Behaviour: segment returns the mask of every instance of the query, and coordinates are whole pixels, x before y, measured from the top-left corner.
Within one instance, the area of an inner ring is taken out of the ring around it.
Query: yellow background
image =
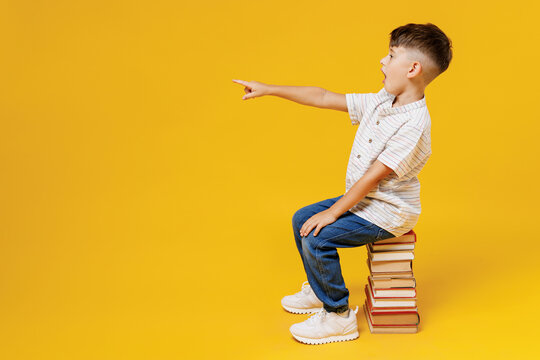
[[[536,349],[538,314],[538,174],[538,6],[532,1],[385,2],[271,1],[2,1],[0,7],[0,85],[0,204],[0,357],[4,359],[276,359],[370,358],[381,359],[529,358]],[[418,285],[420,332],[413,335],[371,335],[361,310],[367,274],[365,247],[339,250],[352,308],[359,304],[359,340],[311,347],[295,342],[288,327],[308,317],[282,311],[280,297],[299,291],[305,276],[292,234],[291,217],[298,208],[344,193],[347,162],[355,132],[347,113],[307,107],[274,96],[242,101],[243,88],[231,79],[256,80],[273,84],[319,86],[338,92],[376,92],[383,87],[379,60],[386,55],[390,30],[409,22],[437,24],[454,42],[454,58],[448,70],[427,87],[426,98],[432,118],[432,156],[420,176],[422,187],[422,215],[415,229],[418,235],[414,271]]]

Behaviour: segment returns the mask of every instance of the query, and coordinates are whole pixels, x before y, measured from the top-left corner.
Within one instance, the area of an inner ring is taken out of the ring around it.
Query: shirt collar
[[[387,114],[404,113],[421,107],[426,106],[426,101],[425,96],[421,99],[417,101],[396,107],[392,107],[392,104],[396,96],[386,91],[384,87],[377,93],[383,99],[382,104],[380,110],[380,114]]]

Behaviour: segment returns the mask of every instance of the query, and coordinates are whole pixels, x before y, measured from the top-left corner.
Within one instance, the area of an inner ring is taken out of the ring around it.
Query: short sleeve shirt
[[[379,160],[394,171],[381,181],[358,203],[348,211],[371,222],[397,236],[401,236],[414,228],[421,212],[420,195],[420,184],[417,176],[426,163],[431,154],[431,122],[424,95],[421,100],[400,106],[391,107],[395,97],[383,87],[378,93],[350,93],[345,95],[351,123],[358,126],[349,159],[346,176],[346,193],[365,174],[375,160]]]

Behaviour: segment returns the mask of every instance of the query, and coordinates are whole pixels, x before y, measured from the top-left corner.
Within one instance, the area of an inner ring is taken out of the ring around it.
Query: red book
[[[373,319],[365,303],[364,302],[363,307],[367,322],[371,333],[418,333],[418,324],[408,325],[397,324],[395,325],[377,325],[373,323]]]

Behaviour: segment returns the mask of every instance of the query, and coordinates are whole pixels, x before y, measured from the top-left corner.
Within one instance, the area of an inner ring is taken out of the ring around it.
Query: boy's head
[[[423,90],[430,82],[447,69],[452,58],[452,42],[436,25],[430,23],[424,24],[409,23],[393,30],[390,35],[389,53],[381,60],[382,70],[385,75],[385,89],[391,93],[399,93],[411,86],[418,87]]]

